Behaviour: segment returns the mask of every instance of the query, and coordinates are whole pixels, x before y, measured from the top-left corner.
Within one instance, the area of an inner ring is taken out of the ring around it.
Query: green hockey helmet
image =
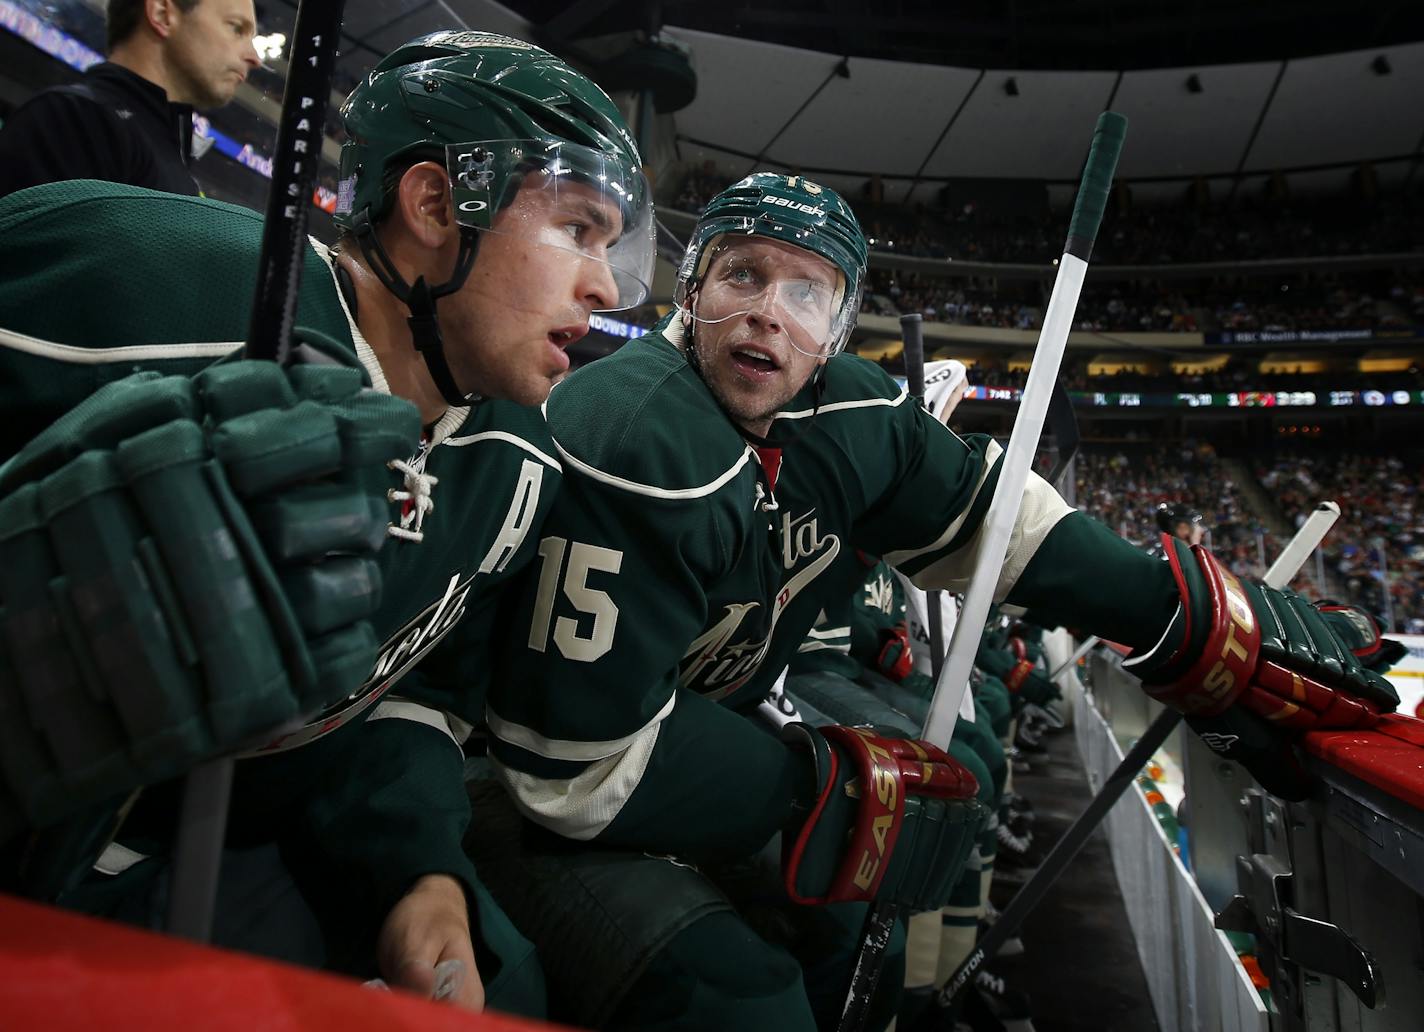
[[[641,303],[650,289],[656,250],[651,194],[636,145],[614,103],[596,84],[547,51],[513,38],[480,31],[444,31],[418,37],[382,59],[345,101],[341,113],[347,137],[341,152],[335,223],[350,232],[378,222],[390,209],[400,177],[409,166],[424,159],[443,163],[450,174],[457,221],[472,230],[505,232],[498,219],[524,187],[537,187],[545,203],[612,229],[595,247],[585,247],[575,227],[543,241],[608,264],[618,295],[604,310],[627,308]]]
[[[1192,526],[1200,525],[1203,519],[1202,514],[1186,505],[1163,502],[1158,505],[1156,512],[1156,521],[1159,528],[1163,533],[1173,534],[1178,526],[1184,524]]]
[[[787,280],[750,267],[727,270],[749,286],[748,307],[770,304],[802,332],[789,335],[794,347],[816,357],[830,357],[843,350],[856,321],[862,295],[867,259],[867,243],[856,218],[847,203],[833,190],[797,176],[758,171],[727,188],[709,202],[694,230],[678,272],[675,301],[687,307],[719,254],[729,250],[738,237],[764,237],[805,250],[829,263],[839,278],[828,293],[818,283],[803,279]]]

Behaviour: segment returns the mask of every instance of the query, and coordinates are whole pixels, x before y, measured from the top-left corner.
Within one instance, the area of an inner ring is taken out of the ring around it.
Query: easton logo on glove
[[[1236,576],[1213,562],[1211,571],[1218,578],[1220,597],[1224,602],[1229,621],[1223,627],[1219,625],[1208,646],[1207,658],[1215,651],[1217,659],[1202,680],[1202,691],[1212,705],[1229,703],[1238,684],[1243,684],[1250,671],[1245,665],[1259,648],[1260,633],[1241,583]]]
[[[865,782],[852,782],[846,786],[847,794],[861,797],[863,815],[853,832],[849,854],[852,883],[861,890],[873,894],[879,886],[882,875],[882,862],[898,836],[899,820],[903,807],[899,768],[887,749],[866,729],[850,727],[832,727],[824,730],[834,739],[849,746],[854,740],[864,751],[870,791],[865,792]]]
[[[1292,592],[1244,583],[1226,570],[1201,546],[1189,547],[1164,535],[1164,546],[1182,603],[1158,646],[1125,662],[1124,667],[1140,675],[1150,695],[1190,715],[1217,715],[1236,705],[1281,727],[1300,730],[1373,726],[1380,713],[1394,710],[1399,699],[1388,681],[1359,661],[1355,648],[1371,655],[1378,637],[1359,633],[1360,641],[1346,641],[1337,630],[1362,626],[1334,608],[1324,612]]]
[[[782,734],[795,744],[809,746],[814,756],[819,787],[809,815],[797,831],[784,836],[783,873],[790,898],[801,904],[872,900],[886,894],[895,897],[907,891],[913,899],[925,898],[925,883],[935,881],[944,865],[934,863],[934,853],[966,853],[973,827],[965,836],[936,834],[928,829],[946,825],[977,825],[980,813],[974,798],[979,788],[973,775],[949,755],[927,743],[909,739],[882,737],[869,728],[832,725],[818,728],[794,722]],[[907,825],[918,830],[909,834],[910,855],[897,858],[895,849]],[[957,805],[960,811],[951,817],[947,808]]]
[[[1034,665],[1031,661],[1023,659],[1016,662],[1014,666],[1004,675],[1003,680],[1010,692],[1016,694],[1020,692],[1024,682],[1033,671]]]

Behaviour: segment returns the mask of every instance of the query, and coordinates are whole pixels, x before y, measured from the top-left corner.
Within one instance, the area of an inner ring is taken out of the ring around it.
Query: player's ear
[[[434,249],[440,247],[455,229],[448,174],[443,166],[433,161],[424,161],[413,165],[404,172],[398,185],[396,201],[396,212],[408,232],[423,246]]]
[[[154,33],[161,39],[166,39],[173,31],[177,18],[181,16],[181,11],[175,11],[173,3],[169,0],[145,0],[144,7],[144,18]]]

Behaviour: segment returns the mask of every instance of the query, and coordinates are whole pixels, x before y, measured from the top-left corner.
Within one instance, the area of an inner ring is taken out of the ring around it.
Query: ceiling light
[[[282,33],[270,33],[272,34],[254,36],[252,43],[260,58],[264,61],[281,58],[288,38]]]

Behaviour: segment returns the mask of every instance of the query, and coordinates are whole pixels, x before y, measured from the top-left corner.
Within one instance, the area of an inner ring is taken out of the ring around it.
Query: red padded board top
[[[495,1014],[471,1014],[402,993],[365,989],[355,982],[94,919],[0,895],[0,1029],[133,1032],[324,1032],[540,1032],[554,1027]]]
[[[1369,731],[1317,731],[1305,735],[1304,745],[1310,753],[1418,809],[1424,809],[1424,721],[1413,717],[1395,714],[1385,717],[1378,727]]]

